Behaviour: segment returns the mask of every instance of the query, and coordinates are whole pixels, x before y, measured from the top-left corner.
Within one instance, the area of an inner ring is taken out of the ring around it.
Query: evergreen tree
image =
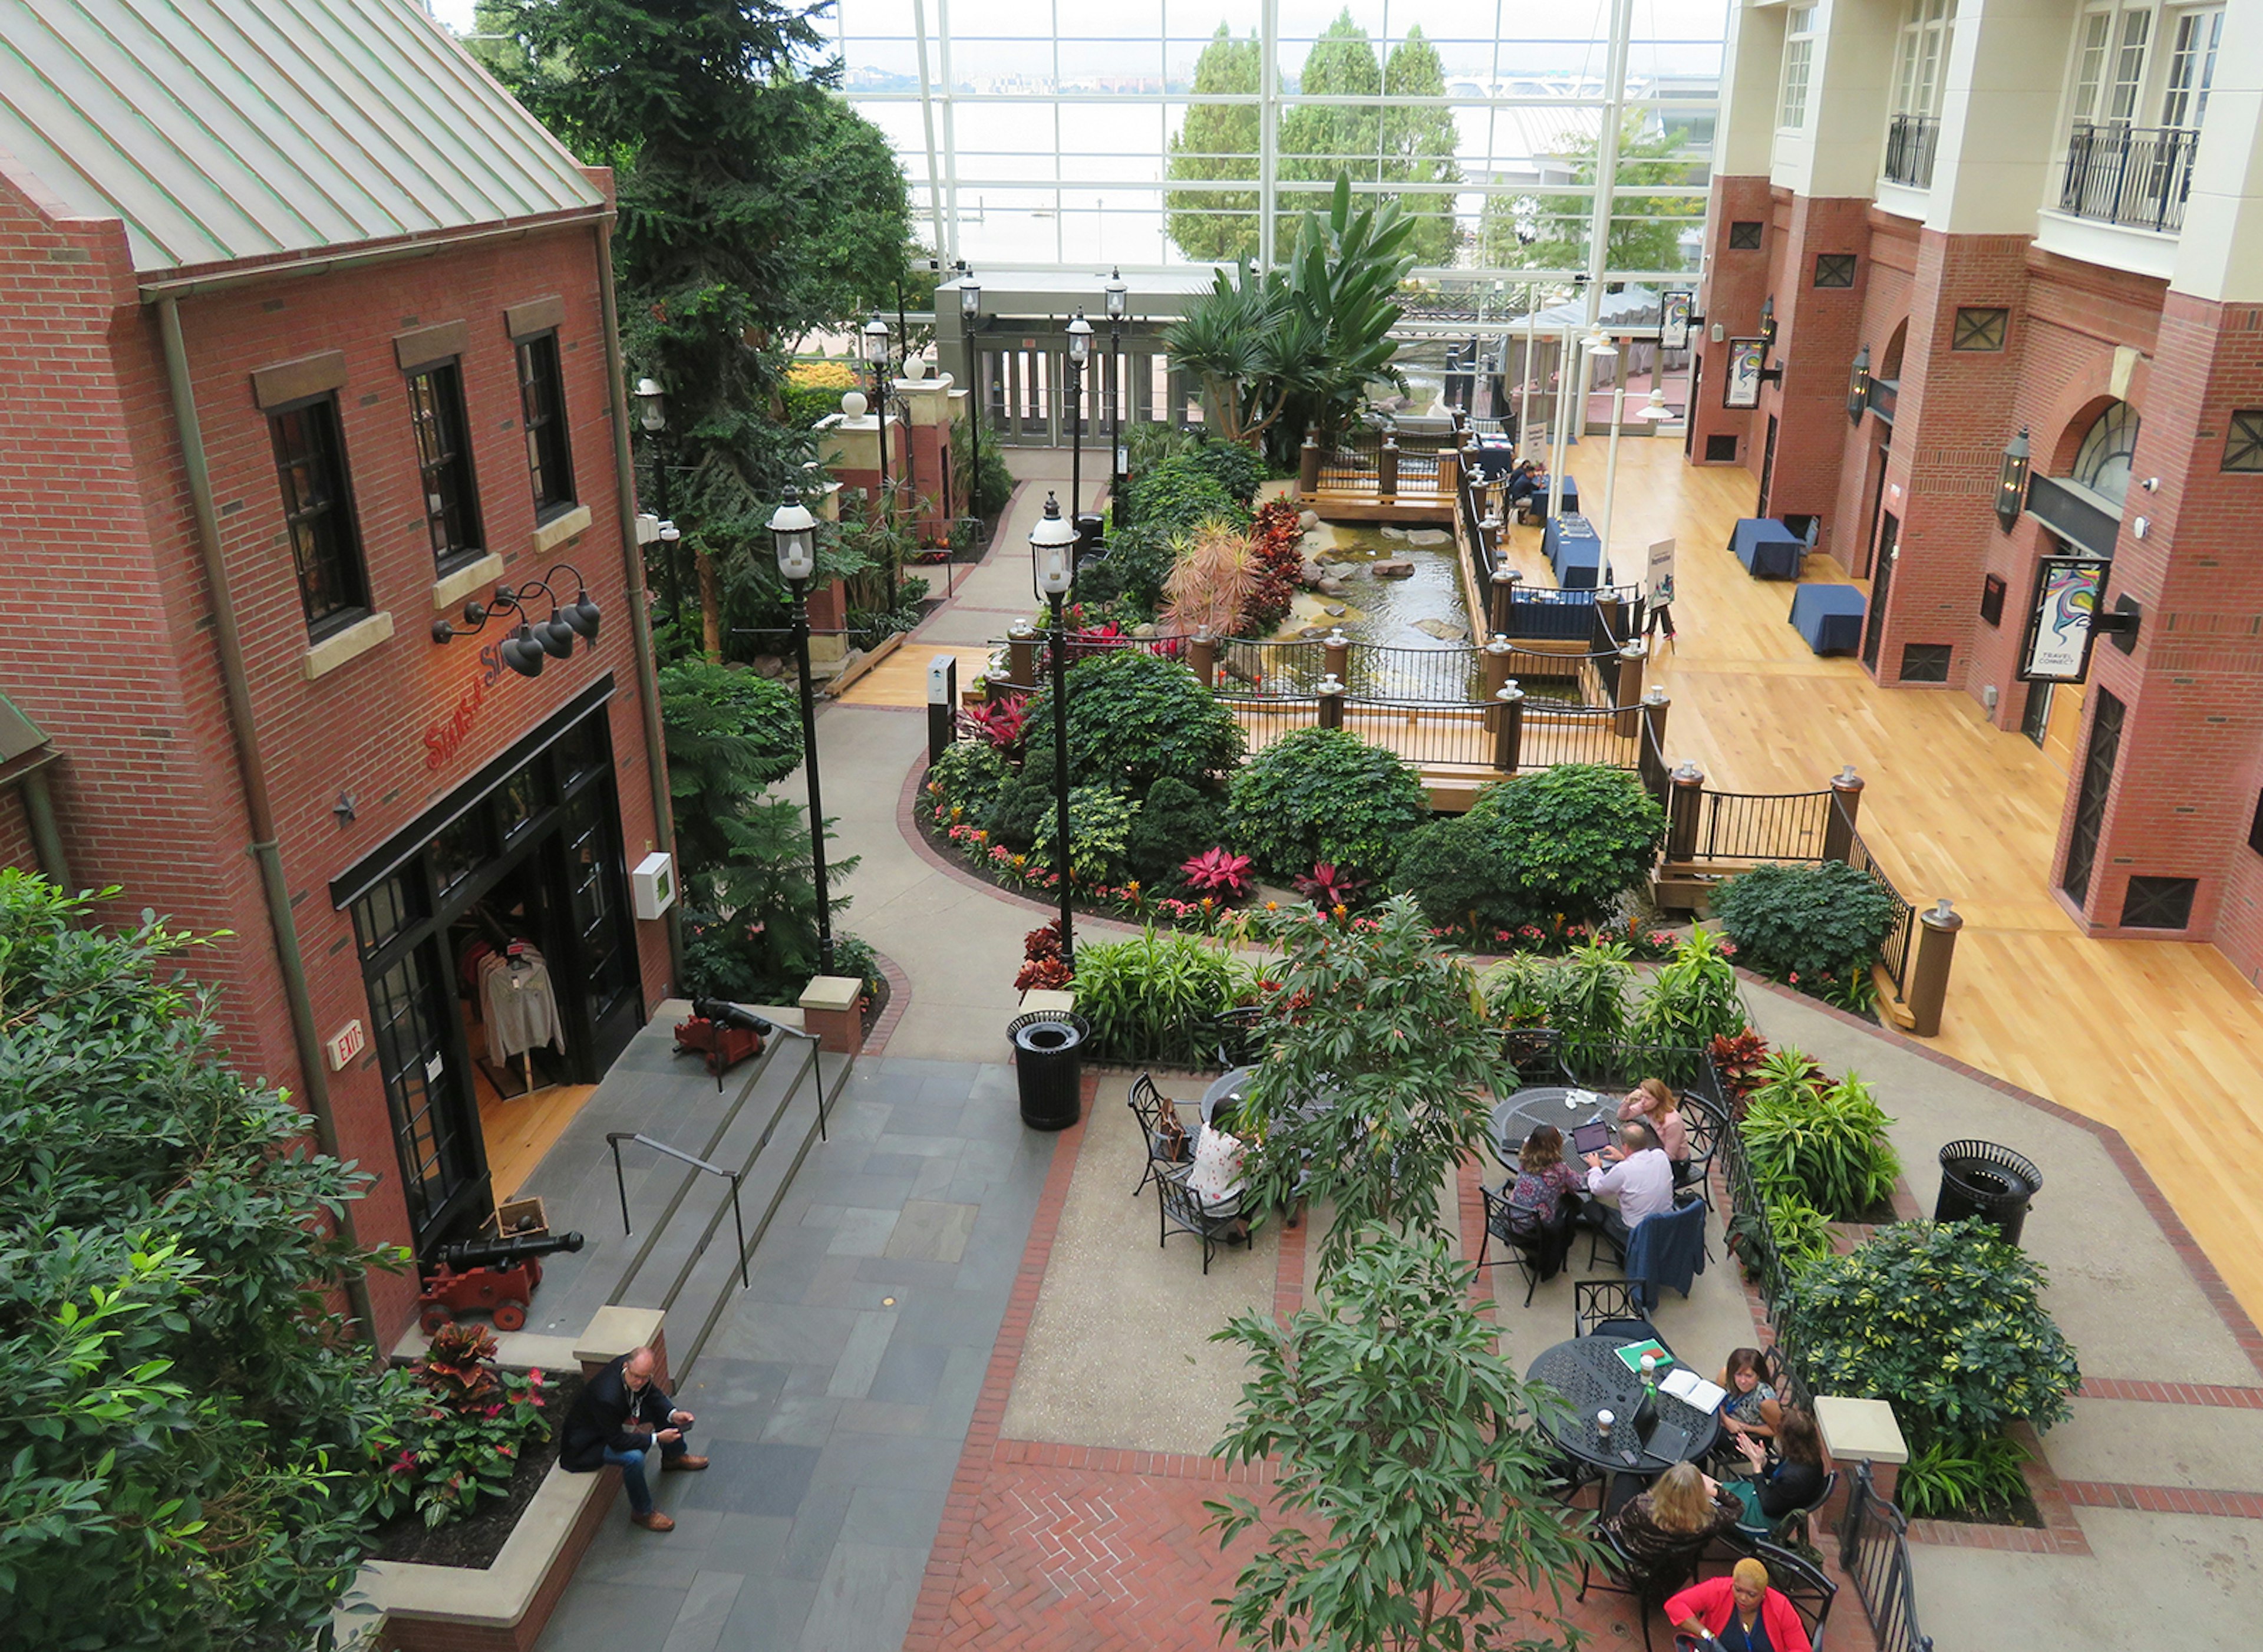
[[[1382,178],[1386,182],[1435,184],[1461,181],[1456,156],[1457,130],[1453,112],[1444,107],[1385,108],[1381,123]],[[1419,265],[1452,264],[1460,236],[1454,215],[1455,199],[1449,194],[1406,193],[1400,198],[1401,211],[1416,225],[1411,244]],[[1387,97],[1442,98],[1446,89],[1440,55],[1417,25],[1391,53],[1384,70],[1383,85]]]
[[[1683,230],[1703,220],[1705,205],[1703,196],[1658,196],[1630,192],[1641,188],[1703,184],[1703,168],[1685,157],[1683,141],[1676,134],[1643,133],[1644,114],[1628,113],[1620,141],[1615,199],[1604,264],[1607,271],[1678,270],[1686,263],[1680,243]],[[1591,196],[1536,191],[1521,196],[1489,198],[1479,228],[1483,260],[1488,266],[1566,269],[1586,268],[1592,214]],[[1557,153],[1569,163],[1573,184],[1591,187],[1597,176],[1598,140],[1580,136],[1568,138]]]
[[[1306,210],[1327,212],[1330,184],[1341,173],[1357,181],[1380,181],[1381,109],[1377,102],[1365,105],[1300,105],[1283,111],[1279,128],[1277,251],[1284,257],[1295,242],[1301,216]],[[1382,91],[1382,69],[1370,40],[1347,7],[1314,43],[1301,70],[1298,91],[1302,97],[1355,97],[1378,99]],[[1321,186],[1307,190],[1292,189],[1295,183],[1312,183]]]
[[[1196,105],[1189,106],[1181,132],[1171,138],[1168,177],[1176,182],[1255,179],[1259,166],[1261,115],[1256,105]],[[1199,261],[1238,262],[1255,257],[1258,248],[1255,189],[1223,191],[1204,188],[1167,191],[1168,228],[1172,240],[1189,258]],[[1196,95],[1254,94],[1260,91],[1262,61],[1256,39],[1236,40],[1223,23],[1197,61],[1193,89]]]

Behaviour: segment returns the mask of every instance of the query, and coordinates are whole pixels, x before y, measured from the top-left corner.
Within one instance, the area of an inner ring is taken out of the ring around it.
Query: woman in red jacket
[[[1726,1652],[1811,1652],[1811,1643],[1797,1612],[1785,1595],[1771,1587],[1766,1566],[1755,1558],[1739,1559],[1731,1576],[1701,1581],[1667,1599],[1664,1615],[1682,1634],[1710,1637]]]

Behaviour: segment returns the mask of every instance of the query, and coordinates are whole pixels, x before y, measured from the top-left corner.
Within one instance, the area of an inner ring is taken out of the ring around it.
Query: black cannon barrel
[[[578,1231],[555,1235],[461,1243],[445,1247],[442,1254],[447,1266],[457,1272],[476,1267],[507,1267],[558,1252],[577,1252],[583,1248],[584,1239]]]
[[[768,1019],[742,1006],[722,1001],[698,999],[691,1004],[695,1017],[719,1025],[724,1025],[763,1033],[770,1033],[777,1030],[774,1024]]]

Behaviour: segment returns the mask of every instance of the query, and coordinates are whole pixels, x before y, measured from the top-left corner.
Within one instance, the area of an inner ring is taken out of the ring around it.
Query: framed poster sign
[[[1723,391],[1723,407],[1731,409],[1750,409],[1757,408],[1767,347],[1765,340],[1756,337],[1732,337],[1729,342],[1727,366]]]
[[[2111,563],[2108,559],[2088,556],[2048,555],[2040,559],[2034,595],[2019,660],[2019,680],[2074,683],[2084,681],[2094,638],[2093,623],[2102,609],[2103,593]]]
[[[1661,299],[1660,347],[1665,350],[1678,351],[1688,347],[1689,323],[1693,302],[1693,294],[1685,291],[1665,292]]]

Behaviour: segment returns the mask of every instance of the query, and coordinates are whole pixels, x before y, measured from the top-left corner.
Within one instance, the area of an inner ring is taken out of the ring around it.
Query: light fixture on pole
[[[783,501],[769,518],[778,569],[789,586],[792,599],[792,629],[798,662],[816,909],[820,974],[832,974],[833,953],[810,651],[806,591],[815,572],[816,519],[802,503],[799,489],[789,484]]]
[[[1872,379],[1870,349],[1867,344],[1861,346],[1852,366],[1846,403],[1847,414],[1851,422],[1859,424],[1869,404],[1869,395]]]
[[[654,488],[653,499],[654,515],[660,520],[660,559],[666,575],[672,616],[681,624],[684,616],[683,584],[676,559],[681,538],[671,519],[668,495],[667,454],[662,438],[667,427],[666,394],[662,386],[652,377],[640,377],[634,389],[640,424],[651,453]]]
[[[2004,532],[2010,533],[2018,522],[2023,506],[2031,465],[2029,430],[2024,425],[2003,451],[1995,503],[1995,513]]]
[[[1120,274],[1120,268],[1112,268],[1110,280],[1103,289],[1104,305],[1110,325],[1110,396],[1111,457],[1110,494],[1111,513],[1119,524],[1124,519],[1123,504],[1127,457],[1123,446],[1121,412],[1124,389],[1123,378],[1122,329],[1128,309],[1128,289]]]
[[[877,417],[878,445],[879,510],[885,519],[893,526],[893,512],[888,497],[889,455],[888,409],[891,337],[887,323],[877,309],[862,330],[865,359],[872,369],[875,382],[872,409]]]
[[[1609,583],[1610,540],[1619,445],[1624,416],[1625,388],[1622,382],[1614,387],[1602,509],[1597,526],[1598,539],[1602,554],[1601,583]]]
[[[976,553],[980,554],[980,427],[987,416],[987,388],[980,351],[975,340],[980,323],[981,288],[962,260],[958,266],[960,272],[959,297],[969,380],[971,474],[965,486],[969,516],[975,520]]]
[[[1675,417],[1674,410],[1668,403],[1662,386],[1653,384],[1644,406],[1633,416],[1638,419],[1654,423],[1667,421]]]
[[[1080,306],[1066,328],[1067,399],[1072,436],[1072,482],[1069,515],[1073,535],[1081,511],[1081,449],[1082,399],[1086,369],[1089,360],[1093,331]]]
[[[1074,554],[1078,538],[1074,525],[1062,519],[1058,498],[1049,492],[1043,518],[1030,536],[1037,586],[1049,603],[1051,620],[1050,642],[1056,805],[1054,867],[1058,880],[1062,960],[1074,969],[1073,917],[1071,887],[1070,801],[1066,736],[1066,639],[1063,603],[1074,582]]]

